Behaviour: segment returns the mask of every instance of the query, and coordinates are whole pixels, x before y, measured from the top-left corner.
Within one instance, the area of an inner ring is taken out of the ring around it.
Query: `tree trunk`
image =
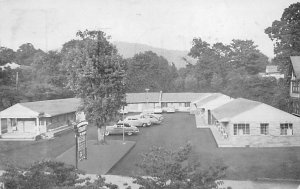
[[[98,126],[97,128],[98,138],[98,142],[101,144],[106,144],[105,138],[105,134],[106,128],[105,126]]]

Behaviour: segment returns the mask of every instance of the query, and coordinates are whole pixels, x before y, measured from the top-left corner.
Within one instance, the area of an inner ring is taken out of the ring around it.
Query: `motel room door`
[[[18,118],[17,123],[16,128],[17,126],[16,131],[19,132],[24,132],[25,130],[25,122],[24,124],[25,121],[21,119],[20,121]]]
[[[17,127],[17,131],[19,132],[34,133],[36,129],[35,130],[36,126],[36,122],[35,119],[20,119],[20,120],[18,119]]]
[[[29,120],[25,121],[24,127],[25,125],[24,132],[32,133],[35,133],[36,131],[36,120],[34,119]]]

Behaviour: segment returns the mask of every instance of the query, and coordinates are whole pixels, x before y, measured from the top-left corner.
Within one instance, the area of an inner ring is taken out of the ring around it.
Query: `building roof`
[[[205,104],[218,98],[222,96],[226,96],[220,93],[213,93],[211,94],[212,95],[206,96],[198,101],[195,101],[195,103],[197,106],[199,108]]]
[[[204,101],[199,103],[197,107],[200,108],[204,108],[210,110],[212,110],[221,106],[234,100],[234,98],[232,98],[229,96],[221,94],[222,95],[213,95],[216,97],[212,99],[211,98],[207,99],[208,100],[203,99]]]
[[[218,120],[220,121],[224,120],[225,121],[229,120],[234,117],[246,111],[248,111],[262,104],[261,102],[254,101],[242,98],[238,98],[223,105],[213,110],[212,111],[213,116]]]
[[[231,122],[238,123],[270,123],[270,127],[278,127],[280,123],[292,123],[296,125],[296,126],[300,124],[300,118],[292,114],[288,113],[276,108],[266,104],[262,103],[259,105],[254,107],[247,111],[245,111],[241,113],[230,119]]]
[[[278,70],[276,65],[268,65],[270,66],[266,66],[266,73],[278,73]]]
[[[162,100],[160,101],[165,102],[191,102],[197,99],[202,97],[203,96],[208,94],[206,93],[163,93],[162,96]]]
[[[30,67],[30,66],[15,64],[17,63],[11,62],[13,63],[7,63],[2,66],[0,66],[0,69],[5,70],[6,68],[15,69],[29,69]]]
[[[129,103],[137,103],[154,102],[159,102],[160,97],[160,93],[158,92],[149,92],[147,93],[127,93],[126,96],[126,102]]]
[[[162,94],[159,92],[151,92],[147,93],[127,93],[126,98],[126,102],[129,103],[137,103],[154,102],[158,103],[161,99],[161,102],[191,102],[201,97],[202,96],[209,94],[207,93],[162,93]],[[160,96],[161,94],[161,98]]]
[[[19,103],[20,105],[28,108],[32,110],[41,114],[45,114],[45,116],[52,116],[69,113],[77,111],[78,107],[79,108],[81,101],[79,98],[68,98],[66,99],[61,99],[51,100],[39,101],[31,102]]]
[[[290,57],[294,72],[294,73],[296,77],[300,77],[300,56],[292,56]]]

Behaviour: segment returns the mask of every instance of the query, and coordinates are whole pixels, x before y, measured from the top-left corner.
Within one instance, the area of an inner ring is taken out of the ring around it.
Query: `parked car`
[[[149,114],[140,114],[140,118],[148,119],[152,124],[159,124],[163,121],[161,120],[157,117],[155,115]]]
[[[163,112],[161,107],[159,106],[158,106],[154,108],[154,114],[161,114]]]
[[[164,117],[160,114],[148,113],[142,113],[139,115],[151,115],[157,118],[158,118],[159,121],[163,121]]]
[[[136,134],[139,133],[139,129],[137,127],[133,126],[129,125],[131,124],[120,122],[118,122],[118,123],[112,126],[106,126],[106,130],[105,135],[107,136],[113,134],[123,134],[123,125],[124,127],[124,133],[128,135]]]
[[[141,118],[141,117],[137,115],[138,116],[129,116],[124,119],[124,122],[129,124],[133,126],[139,127],[143,127],[150,126],[152,125],[151,121],[149,119]]]
[[[174,107],[168,107],[166,110],[167,113],[175,113],[175,111],[176,111]]]

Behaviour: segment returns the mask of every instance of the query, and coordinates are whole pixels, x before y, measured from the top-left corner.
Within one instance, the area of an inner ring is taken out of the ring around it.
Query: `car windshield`
[[[123,127],[123,124],[124,124],[124,127],[130,127],[130,125],[126,123],[122,123],[118,123],[117,126],[119,127]]]

